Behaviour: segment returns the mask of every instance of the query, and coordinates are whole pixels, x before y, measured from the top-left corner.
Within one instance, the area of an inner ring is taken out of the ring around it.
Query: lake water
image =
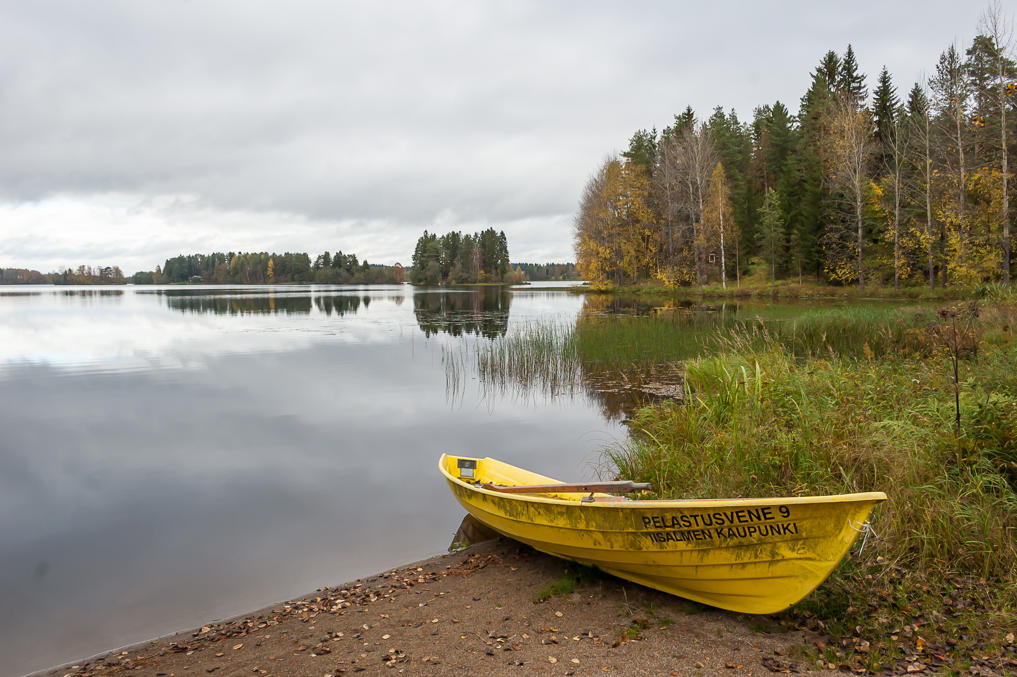
[[[578,390],[565,396],[485,388],[469,375],[450,390],[443,354],[500,335],[517,323],[574,320],[584,298],[557,290],[430,290],[405,287],[80,287],[0,287],[0,675],[19,675],[239,613],[444,551],[464,514],[435,470],[441,452],[492,456],[566,480],[594,478],[599,449],[626,434],[617,417],[604,416],[602,404]]]

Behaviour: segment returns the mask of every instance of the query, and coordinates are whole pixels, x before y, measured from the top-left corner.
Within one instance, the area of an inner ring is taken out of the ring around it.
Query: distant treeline
[[[425,231],[416,244],[412,259],[411,283],[416,284],[443,284],[452,283],[503,282],[511,271],[507,241],[504,232],[496,232],[492,227],[472,235],[452,231],[441,236]]]
[[[387,266],[370,264],[365,260],[360,262],[355,254],[332,253],[325,251],[312,261],[307,253],[248,253],[240,252],[182,255],[166,260],[165,264],[154,271],[143,271],[134,274],[130,280],[136,284],[163,284],[189,282],[212,284],[263,284],[286,283],[363,284],[402,284],[406,278],[402,265]]]
[[[21,284],[121,284],[125,283],[125,278],[120,268],[116,266],[99,266],[95,267],[82,265],[75,270],[68,268],[62,271],[44,274],[36,270],[20,268],[0,268],[0,284],[10,285]]]
[[[153,271],[140,271],[127,278],[118,266],[86,266],[43,274],[37,270],[21,268],[0,268],[0,285],[33,284],[122,284],[126,282],[137,284],[165,284],[191,282],[213,284],[319,283],[326,284],[403,284],[407,271],[398,263],[393,266],[378,265],[359,260],[355,254],[332,253],[325,251],[312,261],[306,253],[222,253],[183,255],[168,259]],[[485,258],[483,247],[479,251],[479,264],[493,266],[494,275],[489,275],[481,268],[482,275],[471,276],[461,275],[458,268],[453,270],[454,281],[465,283],[473,281],[502,281],[507,282],[577,280],[581,278],[574,263],[525,263],[503,264],[507,259],[507,248],[503,233],[495,235],[498,250],[503,251],[503,259],[494,261]],[[469,251],[471,267],[478,242],[484,243],[483,234],[465,237],[450,233],[442,238],[428,234],[428,248],[433,242],[454,241],[452,234],[460,236],[459,252]],[[438,272],[444,269],[439,257]]]
[[[551,281],[582,280],[575,263],[547,263],[543,264],[531,263],[512,263],[511,267],[513,272],[521,274],[524,281],[536,282],[541,281]]]

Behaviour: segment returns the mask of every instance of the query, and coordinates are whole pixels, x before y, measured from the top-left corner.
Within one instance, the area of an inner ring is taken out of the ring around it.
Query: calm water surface
[[[415,290],[410,287],[284,287],[0,288],[0,675],[18,675],[238,613],[444,551],[463,514],[437,473],[436,461],[442,451],[493,456],[566,480],[595,478],[598,448],[625,435],[619,421],[603,416],[601,405],[582,393],[560,396],[493,391],[468,378],[450,394],[442,351],[501,335],[516,323],[573,320],[584,299],[557,291]]]

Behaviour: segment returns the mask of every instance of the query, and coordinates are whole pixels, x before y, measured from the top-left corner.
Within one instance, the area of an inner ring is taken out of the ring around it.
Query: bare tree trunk
[[[699,225],[697,216],[694,209],[695,197],[694,179],[691,173],[687,177],[687,184],[690,200],[689,211],[692,230],[692,250],[694,262],[695,276],[697,286],[702,286],[702,272],[700,260],[699,231]]]
[[[695,262],[696,281],[698,285],[703,285],[703,254],[700,239],[702,228],[704,194],[706,187],[716,163],[712,137],[708,127],[700,125],[698,130],[690,127],[684,130],[681,139],[681,144],[683,168],[690,194],[690,208],[693,231],[693,251]]]
[[[966,213],[966,184],[965,161],[963,142],[963,132],[961,122],[964,114],[961,102],[957,101],[956,105],[955,123],[959,166],[958,181],[959,197],[960,217],[963,221]]]
[[[735,242],[736,248],[735,254],[736,256],[736,288],[740,290],[740,238],[736,236]]]
[[[1010,238],[1008,192],[1008,154],[1006,126],[1006,101],[1001,98],[1001,143],[1002,155],[1001,159],[1002,181],[1002,200],[1003,276],[1003,282],[1010,285],[1011,279],[1010,271],[1011,265],[1011,243]],[[1002,57],[999,62],[1000,66],[1000,93],[1001,97],[1005,96],[1004,81],[1002,75]]]
[[[930,152],[930,143],[929,136],[930,132],[928,115],[926,113],[925,124],[924,143],[925,149],[924,175],[925,181],[925,202],[927,226],[928,248],[928,269],[930,289],[935,289],[934,244],[933,223],[931,205],[931,168],[932,162]]]
[[[893,227],[894,249],[894,288],[899,290],[900,254],[899,236],[900,226],[902,167],[904,153],[906,145],[906,137],[902,138],[903,129],[899,117],[894,122],[893,132],[894,184],[894,220]]]
[[[703,192],[701,182],[697,180],[698,214],[699,228],[702,229],[703,201]],[[699,241],[697,236],[696,244],[697,254],[697,279],[699,284],[702,285],[701,263],[702,265],[702,254]]]
[[[720,227],[720,242],[721,264],[721,274],[722,288],[726,290],[726,274],[725,251],[724,228],[722,196],[718,198],[718,208]]]
[[[895,290],[899,288],[900,254],[899,235],[900,211],[900,184],[899,173],[895,177],[895,192],[894,199],[895,203],[894,220],[894,286]]]
[[[1008,179],[1008,139],[1006,118],[1007,106],[1007,75],[1004,68],[1008,53],[1013,47],[1013,25],[1004,13],[998,0],[994,0],[982,16],[980,21],[979,30],[985,35],[991,38],[996,49],[996,73],[998,88],[998,101],[1000,112],[1000,144],[1001,156],[1000,161],[1002,176],[1002,203],[1001,207],[1002,237],[1002,266],[1003,280],[1006,284],[1010,283],[1011,252]]]
[[[866,179],[867,161],[872,149],[872,139],[871,118],[867,111],[858,109],[853,99],[843,98],[838,102],[833,124],[834,129],[833,140],[834,170],[837,181],[851,198],[853,203],[856,228],[857,268],[859,287],[864,287],[865,281],[863,265],[864,232],[862,184]]]
[[[857,228],[857,259],[859,282],[859,287],[864,287],[863,252],[863,231],[862,202],[860,174],[854,185],[855,193],[855,205]]]

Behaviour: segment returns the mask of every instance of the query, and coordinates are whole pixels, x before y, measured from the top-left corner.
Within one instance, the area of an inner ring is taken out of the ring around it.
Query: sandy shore
[[[598,578],[542,602],[535,601],[542,589],[562,578],[567,563],[506,540],[494,540],[333,588],[324,588],[304,598],[38,674],[52,676],[92,677],[102,675],[288,675],[317,677],[359,674],[478,675],[712,675],[760,675],[787,672],[835,673],[806,662],[800,647],[818,638],[801,631],[784,631],[769,619],[714,610],[610,577]]]

